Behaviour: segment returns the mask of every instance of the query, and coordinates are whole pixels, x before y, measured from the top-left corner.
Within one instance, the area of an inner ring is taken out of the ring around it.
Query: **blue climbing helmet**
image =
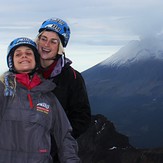
[[[66,47],[68,43],[70,36],[70,29],[67,23],[64,21],[58,18],[50,18],[52,19],[45,20],[42,24],[39,30],[39,34],[40,33],[45,30],[47,31],[51,31],[56,32],[59,36],[62,43],[63,47]]]
[[[30,47],[33,51],[35,56],[36,66],[37,68],[39,65],[39,55],[37,49],[36,43],[30,39],[25,37],[21,37],[19,38],[14,39],[10,44],[9,44],[7,52],[7,64],[9,68],[9,71],[14,72],[15,72],[14,67],[13,61],[13,57],[14,51],[20,46],[24,46],[22,45]]]

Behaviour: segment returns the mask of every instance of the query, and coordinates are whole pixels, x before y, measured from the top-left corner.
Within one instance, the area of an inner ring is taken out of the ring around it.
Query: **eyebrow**
[[[34,51],[29,47],[27,47],[26,50],[30,51]],[[17,51],[21,51],[21,49],[16,49],[15,52]]]
[[[41,35],[40,38],[43,37],[47,39],[48,37],[44,35]],[[60,40],[57,38],[52,37],[52,38],[49,39],[52,40],[52,39],[55,40]]]
[[[40,38],[42,37],[46,37],[48,36],[41,35]]]

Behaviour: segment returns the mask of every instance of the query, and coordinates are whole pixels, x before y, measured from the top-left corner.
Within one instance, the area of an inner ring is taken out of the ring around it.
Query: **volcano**
[[[128,136],[131,144],[136,147],[141,148],[148,148],[163,147],[163,129],[162,131],[163,125],[163,37],[147,38],[140,40],[135,40],[130,42],[116,53],[102,62],[83,72],[82,74],[85,80],[87,89],[92,111],[92,114],[101,114],[107,117],[111,121],[113,122],[117,130],[122,133]]]

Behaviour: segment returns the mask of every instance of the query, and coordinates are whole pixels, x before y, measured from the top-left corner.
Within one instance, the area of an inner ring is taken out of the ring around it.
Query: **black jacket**
[[[89,126],[91,119],[91,111],[87,93],[85,83],[83,78],[81,74],[70,66],[71,62],[71,61],[63,56],[60,55],[59,60],[58,58],[57,63],[52,72],[50,77],[48,78],[50,79],[56,84],[56,88],[53,91],[59,100],[65,111],[72,126],[73,130],[73,134],[74,138],[77,138],[86,131]]]
[[[86,90],[85,84],[83,79],[80,73],[76,71],[69,66],[62,69],[62,73],[61,73],[52,79],[56,84],[57,86],[53,91],[59,100],[66,113],[71,124],[73,129],[73,136],[76,138],[78,138],[81,134],[85,132],[89,126],[90,122],[90,118],[91,116],[90,111],[90,107]]]

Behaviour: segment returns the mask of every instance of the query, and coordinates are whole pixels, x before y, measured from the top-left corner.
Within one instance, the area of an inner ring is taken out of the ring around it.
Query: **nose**
[[[50,40],[46,40],[45,45],[45,46],[49,46],[50,44]]]
[[[26,58],[27,56],[28,55],[24,52],[23,54],[22,52],[22,58]]]

